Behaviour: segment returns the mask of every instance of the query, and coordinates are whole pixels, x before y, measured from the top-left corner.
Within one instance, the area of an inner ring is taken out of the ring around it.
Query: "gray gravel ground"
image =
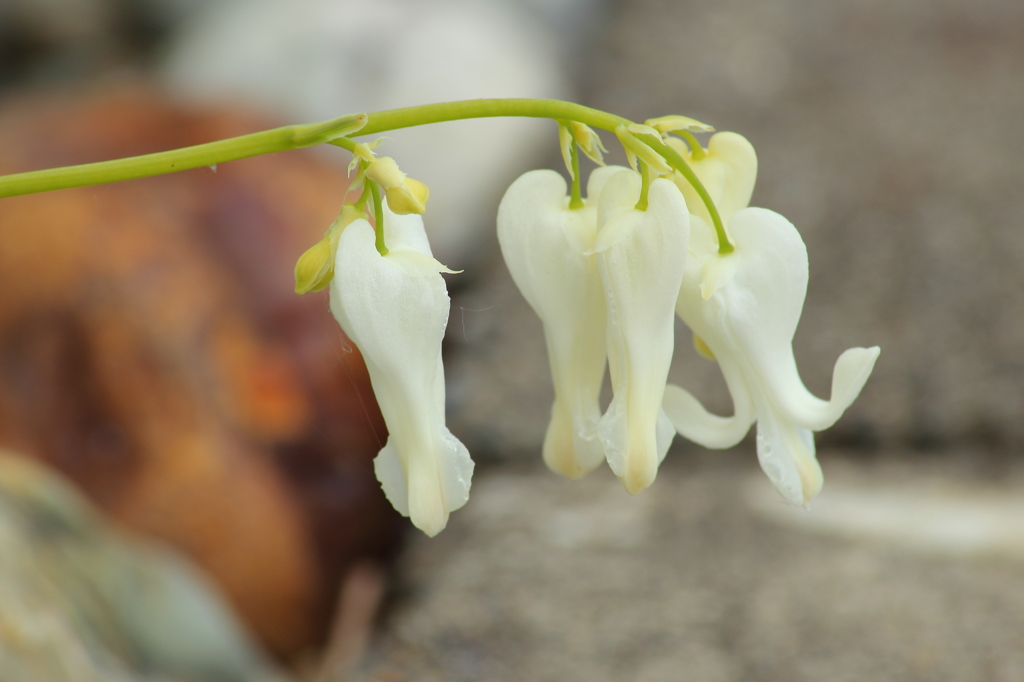
[[[536,464],[509,463],[481,471],[466,509],[454,515],[447,530],[435,540],[416,537],[401,566],[401,593],[360,679],[380,681],[662,681],[897,681],[1018,682],[1024,679],[1024,545],[981,552],[955,548],[912,549],[902,540],[883,542],[868,536],[855,539],[829,532],[808,532],[762,512],[770,488],[746,447],[733,453],[672,452],[653,488],[632,498],[605,469],[576,482],[565,481]],[[856,483],[885,482],[913,496],[922,460],[887,451],[874,461],[825,457],[826,474],[839,491]],[[990,499],[1010,504],[1024,496],[1024,472],[1017,470],[996,483],[974,459],[947,457],[931,460],[929,478],[986,492]],[[772,492],[768,504],[783,505]]]

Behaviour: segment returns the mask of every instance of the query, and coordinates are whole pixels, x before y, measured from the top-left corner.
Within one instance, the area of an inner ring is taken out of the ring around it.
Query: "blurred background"
[[[807,386],[825,397],[834,361],[846,347],[880,345],[883,354],[859,400],[818,442],[827,485],[809,513],[785,507],[758,469],[751,439],[729,452],[709,452],[677,439],[653,488],[631,498],[606,469],[570,483],[545,470],[538,457],[552,396],[540,324],[513,286],[497,251],[493,221],[498,199],[512,178],[533,167],[561,168],[554,123],[540,121],[470,121],[390,134],[382,151],[432,188],[426,227],[440,261],[466,273],[448,278],[453,303],[445,349],[449,424],[479,462],[470,501],[433,541],[412,532],[382,499],[370,463],[386,435],[361,360],[329,315],[324,294],[293,295],[290,272],[298,255],[321,236],[345,198],[347,154],[335,148],[273,155],[152,179],[0,201],[0,447],[0,641],[0,679],[8,680],[831,680],[1024,680],[1024,295],[1024,129],[1024,5],[1011,0],[873,1],[725,0],[713,3],[646,0],[294,0],[0,0],[0,174],[150,152],[354,112],[473,97],[524,96],[571,99],[637,120],[677,112],[747,136],[758,151],[761,172],[752,204],[782,212],[802,231],[810,255],[810,288],[794,347]],[[672,378],[724,415],[732,408],[716,366],[697,355],[680,323]]]

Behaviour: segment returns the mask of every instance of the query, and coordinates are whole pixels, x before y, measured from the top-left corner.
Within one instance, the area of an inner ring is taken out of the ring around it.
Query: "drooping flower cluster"
[[[668,117],[617,131],[635,168],[600,167],[590,175],[585,201],[556,171],[530,171],[511,184],[499,207],[497,225],[500,247],[515,283],[543,323],[555,394],[542,454],[549,468],[575,480],[605,461],[631,494],[650,486],[676,432],[708,448],[725,448],[740,442],[756,421],[758,460],[784,499],[805,506],[823,484],[811,433],[832,426],[859,393],[874,367],[879,348],[846,350],[835,365],[830,401],[815,398],[801,383],[791,343],[803,305],[808,278],[807,251],[794,225],[773,211],[748,207],[757,173],[757,158],[749,142],[732,132],[713,135],[706,151],[688,134],[689,145],[665,132],[701,125],[682,117]],[[442,530],[450,512],[466,503],[473,466],[465,447],[446,429],[444,415],[444,378],[440,349],[450,305],[441,272],[452,272],[433,259],[422,223],[427,188],[402,174],[390,158],[375,159],[370,145],[357,149],[358,184],[368,184],[360,207],[346,206],[323,240],[303,256],[296,268],[297,291],[331,287],[331,309],[346,333],[361,350],[391,436],[375,461],[376,474],[391,504],[430,536]],[[676,314],[691,328],[698,351],[718,362],[735,405],[732,417],[713,416],[686,389],[666,383],[673,352]],[[575,145],[600,163],[600,140],[587,128],[576,123],[562,126],[563,151],[571,173],[578,173]],[[614,396],[604,411],[598,401],[607,366]],[[660,156],[677,155],[693,174],[685,178]],[[366,221],[363,207],[373,189],[377,227]]]
[[[791,346],[807,290],[808,270],[806,249],[795,227],[783,217],[767,209],[747,208],[757,174],[757,157],[750,143],[735,133],[719,133],[711,137],[707,150],[670,136],[664,140],[685,158],[718,209],[733,248],[729,253],[720,250],[708,209],[691,183],[676,172],[670,176],[678,190],[671,201],[663,180],[653,181],[646,213],[649,217],[631,234],[614,220],[636,195],[625,195],[623,187],[641,184],[637,173],[602,168],[591,177],[585,207],[571,210],[561,177],[541,171],[525,175],[510,187],[499,210],[498,229],[503,252],[516,282],[544,324],[556,395],[544,451],[549,467],[574,478],[595,465],[598,440],[610,465],[631,493],[649,485],[672,437],[664,422],[666,414],[677,432],[706,447],[719,448],[735,446],[757,422],[757,453],[763,468],[786,501],[803,506],[821,489],[822,477],[815,455],[812,432],[832,426],[857,396],[873,369],[879,348],[849,348],[836,362],[830,401],[818,400],[802,385]],[[693,331],[695,344],[703,354],[718,361],[734,402],[733,417],[712,416],[687,390],[665,383],[673,344],[670,306]],[[603,371],[596,337],[604,327],[614,395],[608,410],[597,420],[596,384]],[[572,305],[582,297],[565,298],[578,288],[596,289],[594,270],[599,271],[606,305]],[[563,387],[586,357],[588,381],[568,390]],[[673,238],[666,238],[655,226],[672,225]],[[568,338],[588,339],[588,346],[577,342],[564,349]],[[551,233],[570,235],[594,235],[593,242]]]

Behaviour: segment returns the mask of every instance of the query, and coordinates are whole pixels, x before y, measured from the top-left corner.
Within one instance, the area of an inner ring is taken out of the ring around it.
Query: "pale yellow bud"
[[[571,157],[571,152],[574,141],[572,133],[567,125],[560,123],[558,131],[559,137],[559,144],[564,163],[568,171],[571,178],[574,178]]]
[[[602,152],[607,152],[596,132],[587,125],[574,121],[572,124],[572,136],[579,145],[581,150],[586,156],[599,165],[603,166],[604,164]]]
[[[388,206],[393,213],[401,215],[408,214],[424,214],[429,195],[429,188],[423,183],[415,179],[406,177],[401,185],[385,189]]]
[[[395,161],[390,157],[382,157],[373,160],[366,169],[366,176],[370,179],[376,182],[386,189],[397,187],[402,185],[406,176],[398,167]]]
[[[311,247],[298,258],[295,267],[295,291],[299,294],[322,290],[332,281],[334,272],[334,263],[338,242],[343,229],[355,220],[365,218],[364,212],[351,204],[346,204],[320,241]]]
[[[677,115],[671,115],[646,120],[646,125],[654,128],[661,133],[666,133],[678,130],[685,130],[691,132],[714,132],[713,127],[691,118]]]
[[[643,124],[632,123],[627,128],[628,131],[636,135],[649,135],[661,141],[661,136],[658,130],[650,126]]]
[[[333,277],[333,269],[332,252],[329,235],[322,239],[301,255],[296,263],[294,272],[295,278],[295,293],[302,294],[320,290],[327,286]]]

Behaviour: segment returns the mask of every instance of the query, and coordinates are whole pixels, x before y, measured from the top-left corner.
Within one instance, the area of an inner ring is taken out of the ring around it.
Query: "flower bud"
[[[678,130],[685,130],[691,132],[715,132],[713,127],[691,118],[677,115],[670,115],[646,120],[645,124],[655,129],[660,133],[666,133]]]
[[[338,240],[344,228],[355,220],[366,217],[363,211],[350,204],[345,204],[339,215],[325,233],[324,237],[300,256],[295,265],[295,293],[300,294],[322,290],[331,282],[334,272],[334,263]]]
[[[389,189],[401,185],[404,181],[406,176],[398,167],[393,158],[389,157],[380,157],[372,160],[366,170],[366,176],[379,184],[386,189]]]
[[[379,184],[384,188],[389,208],[395,213],[400,215],[411,214],[424,214],[426,201],[429,197],[429,189],[424,183],[406,176],[391,157],[381,157],[370,163],[366,171],[366,176]]]
[[[299,257],[296,263],[294,272],[295,278],[295,293],[300,294],[321,290],[327,286],[333,276],[333,259],[329,236],[325,235],[323,239],[311,247]]]
[[[385,192],[389,208],[395,213],[400,215],[411,214],[424,214],[429,195],[429,188],[423,182],[407,177],[402,185],[391,188],[386,188]]]

